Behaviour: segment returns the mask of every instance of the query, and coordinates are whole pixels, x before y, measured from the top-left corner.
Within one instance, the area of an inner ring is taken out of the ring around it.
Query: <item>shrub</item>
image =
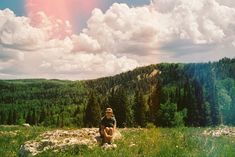
[[[147,123],[146,128],[151,129],[156,128],[156,126],[152,123]]]

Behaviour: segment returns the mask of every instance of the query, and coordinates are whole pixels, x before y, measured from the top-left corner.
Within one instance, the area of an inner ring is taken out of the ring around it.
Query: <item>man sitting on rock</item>
[[[99,130],[101,138],[102,138],[102,143],[106,143],[111,144],[112,139],[116,128],[116,120],[113,114],[113,110],[111,108],[107,108],[105,113],[106,113],[104,117],[102,117]]]

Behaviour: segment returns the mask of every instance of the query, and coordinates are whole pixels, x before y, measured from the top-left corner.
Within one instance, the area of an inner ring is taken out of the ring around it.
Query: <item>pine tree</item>
[[[213,88],[212,86],[213,92],[211,94],[211,101],[210,99],[211,103],[211,113],[212,125],[217,125],[221,124],[221,115],[218,103],[217,97],[216,95],[217,91],[215,85]]]
[[[3,124],[3,111],[0,111],[0,125]]]
[[[184,86],[183,103],[187,110],[187,114],[186,123],[188,126],[197,126],[199,125],[197,119],[198,112],[196,107],[195,100],[195,95],[193,94],[193,90],[195,90],[191,87],[190,82],[190,80],[188,79],[186,79]]]
[[[46,116],[46,112],[44,108],[42,108],[40,114],[39,118],[39,122],[40,124],[44,121]]]
[[[98,127],[100,122],[101,114],[100,105],[97,100],[97,98],[96,98],[94,93],[92,91],[89,95],[89,98],[87,106],[85,111],[85,115],[84,120],[85,126],[90,127]]]
[[[64,113],[62,111],[60,118],[61,118],[60,121],[60,127],[63,128],[64,126]]]
[[[235,87],[232,87],[230,93],[232,94],[230,94],[232,99],[230,115],[230,123],[233,125],[235,125]]]
[[[33,109],[32,118],[32,122],[30,122],[34,125],[37,125],[37,115],[35,109]]]
[[[0,115],[1,113],[0,117],[1,115],[1,119],[0,123],[2,124],[6,124],[7,116],[6,112],[4,111],[5,110],[1,111]]]
[[[32,124],[32,118],[30,110],[27,114],[26,121],[26,123],[31,124]]]
[[[202,111],[204,115],[204,124],[203,122],[202,126],[210,126],[211,124],[211,117],[210,104],[207,102],[206,101],[203,105],[203,107]]]
[[[218,94],[215,82],[215,74],[213,69],[211,65],[208,67],[210,67],[208,71],[209,71],[207,83],[207,87],[206,85],[208,92],[208,96],[207,94],[208,99],[208,103],[209,103],[211,107],[210,111],[211,109],[211,119],[212,125],[219,125],[221,122],[221,117],[218,101],[217,97],[218,98],[217,94]]]
[[[162,126],[163,127],[171,127],[175,125],[175,116],[177,112],[177,105],[173,103],[172,103],[169,101],[168,100],[165,104],[161,104],[160,108],[158,112],[158,118],[159,120],[158,125]]]
[[[127,95],[123,88],[120,88],[115,91],[112,91],[112,93],[110,97],[109,98],[109,103],[113,110],[117,121],[117,126],[120,127],[125,127],[127,122],[128,114],[127,116],[128,110],[127,105],[128,107],[128,102]]]
[[[11,108],[8,113],[8,119],[7,123],[8,125],[12,125],[13,123],[13,112]]]
[[[160,108],[161,94],[161,85],[159,80],[157,84],[156,84],[151,92],[148,103],[149,107],[149,121],[157,125],[158,125],[158,123],[157,114]]]
[[[142,127],[146,126],[146,108],[145,103],[143,97],[143,93],[141,92],[137,91],[135,95],[134,113],[135,121],[137,125]]]
[[[14,108],[13,113],[12,117],[13,115],[12,122],[14,124],[16,124],[19,117],[18,118],[18,114],[16,110]]]
[[[179,85],[176,89],[176,95],[177,109],[178,110],[180,111],[184,109],[185,107],[182,101],[184,100],[182,100],[181,89]]]

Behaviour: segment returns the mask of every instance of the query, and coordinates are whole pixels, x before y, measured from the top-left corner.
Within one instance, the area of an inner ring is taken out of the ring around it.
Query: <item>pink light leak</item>
[[[43,17],[42,12],[44,13],[53,26],[49,29],[47,30],[53,35],[50,37],[57,38],[62,38],[72,33],[75,27],[79,27],[78,24],[77,16],[89,16],[91,12],[94,8],[99,7],[101,4],[101,0],[48,0],[26,0],[26,8],[28,17],[32,20],[31,21],[32,25],[41,27],[45,22],[45,17]],[[68,24],[70,23],[71,25]]]

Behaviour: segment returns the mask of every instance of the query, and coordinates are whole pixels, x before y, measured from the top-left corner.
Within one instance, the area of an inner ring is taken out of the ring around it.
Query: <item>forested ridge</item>
[[[229,125],[235,125],[235,59],[225,58],[217,62],[184,64],[180,63],[175,64],[165,63],[157,64],[138,68],[134,70],[119,74],[115,76],[91,80],[77,81],[36,79],[14,80],[0,80],[0,124],[17,124],[28,123],[32,125],[39,125],[57,127],[71,126],[78,127],[91,127],[99,125],[99,121],[106,107],[112,107],[114,111],[119,127],[131,127],[136,126],[147,127],[153,125],[165,127],[184,126],[209,126],[222,124]]]

